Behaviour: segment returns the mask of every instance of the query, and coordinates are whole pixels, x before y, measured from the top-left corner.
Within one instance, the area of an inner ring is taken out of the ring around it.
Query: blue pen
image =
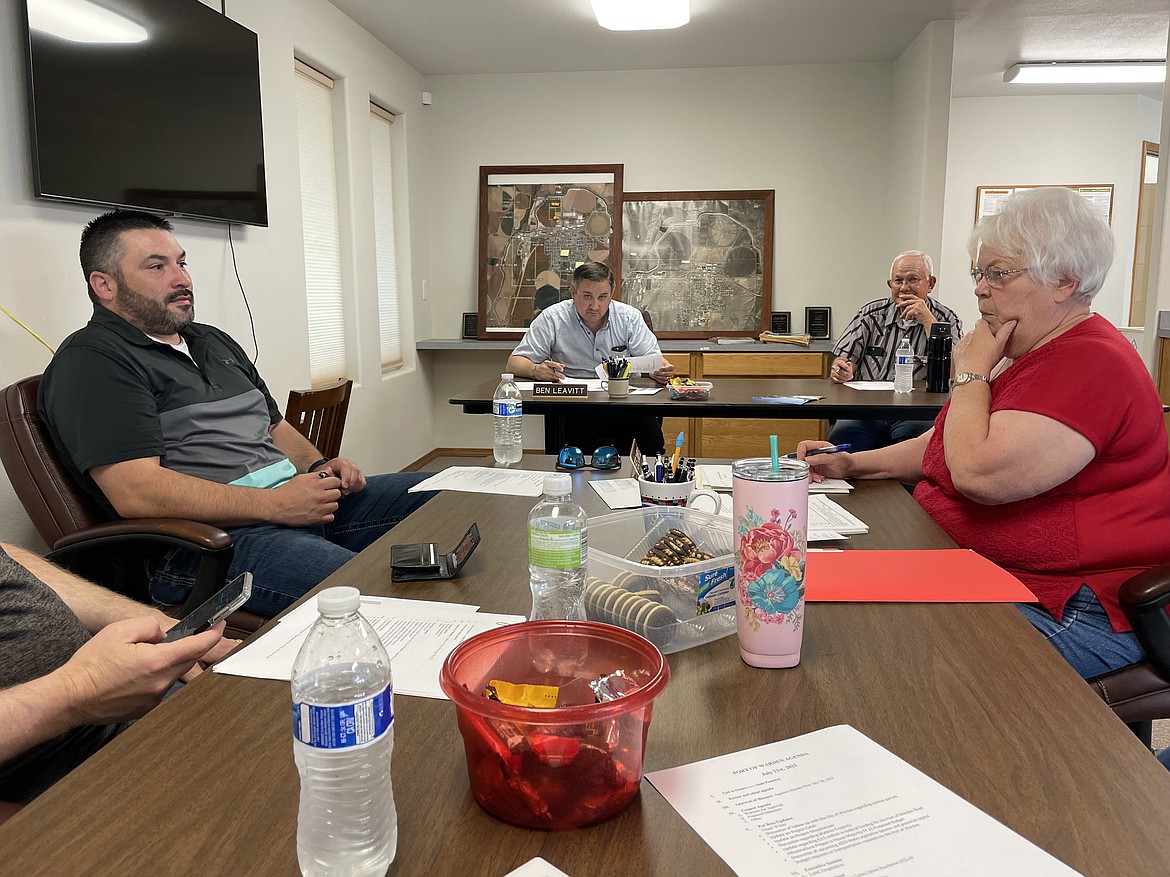
[[[842,443],[842,444],[812,449],[806,452],[806,458],[813,455],[838,453],[851,451],[851,443]],[[797,459],[797,453],[790,453],[785,456],[790,459]]]
[[[658,455],[655,467],[655,481],[662,484],[663,480],[664,469],[662,455]]]

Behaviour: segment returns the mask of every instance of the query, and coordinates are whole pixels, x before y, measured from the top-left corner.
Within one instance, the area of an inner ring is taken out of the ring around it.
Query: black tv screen
[[[28,87],[35,196],[48,199],[138,208],[182,216],[258,225],[268,225],[257,38],[253,32],[195,0],[66,0],[64,14],[61,0],[25,0],[28,45]],[[93,42],[99,35],[115,41]]]

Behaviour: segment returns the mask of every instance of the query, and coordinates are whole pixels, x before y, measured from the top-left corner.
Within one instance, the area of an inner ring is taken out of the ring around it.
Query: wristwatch
[[[965,372],[957,375],[953,382],[953,386],[956,387],[975,381],[981,381],[985,383],[989,383],[989,378],[981,374],[970,372]]]

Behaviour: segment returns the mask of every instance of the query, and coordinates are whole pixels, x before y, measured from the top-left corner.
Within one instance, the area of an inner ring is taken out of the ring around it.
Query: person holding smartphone
[[[163,642],[166,630],[177,622],[159,611],[85,581],[18,547],[0,544],[0,800],[20,802],[31,800],[107,743],[131,722],[159,703],[178,679],[188,680],[230,652],[239,641],[222,638],[223,624],[170,643]]]

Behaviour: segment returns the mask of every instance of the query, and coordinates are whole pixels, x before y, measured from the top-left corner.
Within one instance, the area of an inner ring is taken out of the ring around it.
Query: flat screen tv
[[[44,199],[138,208],[186,217],[267,226],[267,212],[257,34],[195,0],[26,0],[28,93],[35,196]]]

